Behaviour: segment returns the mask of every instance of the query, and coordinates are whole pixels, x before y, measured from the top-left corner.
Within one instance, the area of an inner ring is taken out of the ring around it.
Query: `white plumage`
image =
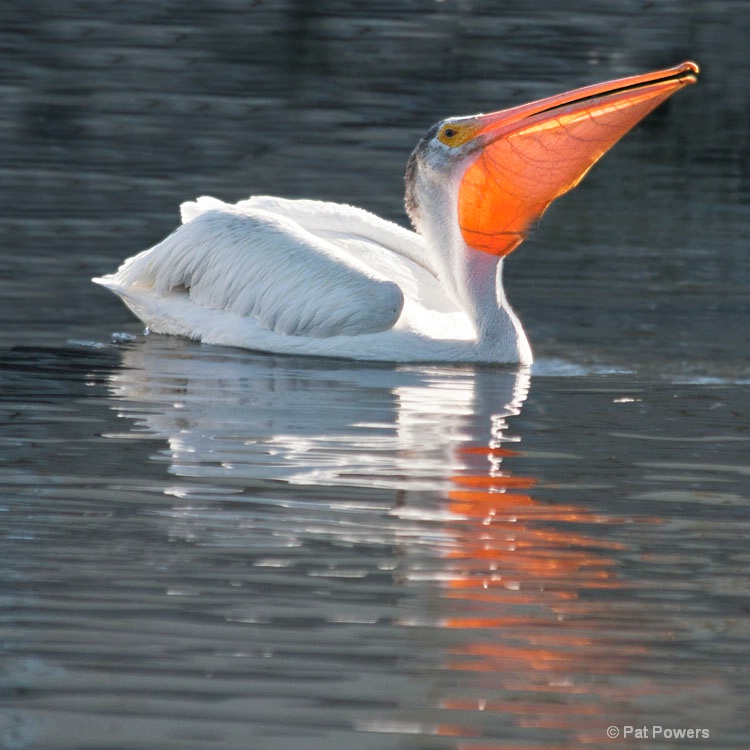
[[[127,260],[115,274],[93,280],[116,292],[153,332],[188,336],[202,341],[279,352],[389,360],[432,359],[426,343],[442,339],[445,359],[470,358],[469,344],[474,332],[467,316],[445,294],[429,264],[429,253],[422,236],[353,206],[310,200],[295,200],[258,196],[232,205],[207,196],[181,205],[182,226],[157,245]],[[371,334],[393,333],[393,340],[373,342]]]
[[[251,200],[234,207],[209,199],[201,199],[195,204],[184,204],[183,215],[188,221],[157,246],[129,261],[115,277],[121,288],[148,288],[161,299],[173,295],[186,294],[193,304],[255,319],[268,330],[286,335],[322,337],[380,332],[394,326],[403,306],[403,295],[399,287],[321,234],[315,234],[296,220],[268,209],[263,200]],[[314,298],[308,293],[311,288],[317,293]]]

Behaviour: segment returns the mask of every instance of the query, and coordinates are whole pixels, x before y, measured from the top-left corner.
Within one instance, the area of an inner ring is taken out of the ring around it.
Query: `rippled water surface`
[[[3,79],[0,248],[0,748],[9,750],[248,750],[335,749],[568,750],[574,748],[746,748],[750,743],[750,586],[750,460],[748,91],[750,20],[742,2],[599,3],[594,11],[563,3],[538,6],[461,1],[392,3],[134,2],[107,4],[8,3],[0,30],[8,73]],[[234,201],[255,192],[349,201],[402,223],[403,163],[422,131],[443,115],[494,109],[587,83],[689,60],[702,64],[703,79],[656,112],[547,215],[539,230],[507,262],[507,287],[539,358],[533,369],[371,365],[262,355],[144,334],[120,304],[88,281],[172,230],[180,202],[205,193]]]
[[[747,740],[748,553],[748,411],[745,385],[664,384],[617,373],[553,378],[516,370],[369,366],[264,356],[153,337],[106,349],[16,350],[2,360],[3,395],[3,718],[0,735],[8,748],[182,748],[393,747],[480,748],[605,746],[607,726],[700,727],[711,733],[698,747],[742,747]],[[642,746],[673,747],[660,739]]]

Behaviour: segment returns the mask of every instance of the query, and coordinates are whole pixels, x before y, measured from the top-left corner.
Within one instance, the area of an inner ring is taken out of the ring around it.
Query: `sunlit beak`
[[[459,190],[459,222],[464,240],[471,248],[502,256],[508,254],[522,242],[528,230],[554,199],[575,187],[595,162],[644,117],[683,86],[697,82],[698,66],[692,62],[686,62],[676,67],[588,86],[517,107],[477,116],[472,124],[476,127],[474,140],[479,147],[477,159],[467,168]]]

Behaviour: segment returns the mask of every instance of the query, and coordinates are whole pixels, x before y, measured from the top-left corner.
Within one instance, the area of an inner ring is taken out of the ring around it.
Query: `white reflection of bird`
[[[270,352],[391,361],[439,361],[531,363],[533,357],[522,325],[507,302],[502,285],[502,258],[514,249],[553,199],[575,186],[592,165],[637,122],[686,83],[695,83],[698,67],[688,62],[673,68],[594,85],[491,114],[446,119],[432,127],[413,151],[406,170],[406,208],[416,231],[410,231],[355,207],[318,201],[255,197],[232,205],[207,197],[182,205],[182,226],[159,244],[126,261],[116,273],[94,280],[115,292],[152,331]]]

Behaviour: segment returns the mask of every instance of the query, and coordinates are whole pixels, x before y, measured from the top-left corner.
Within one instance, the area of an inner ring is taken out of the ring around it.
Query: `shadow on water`
[[[104,350],[18,350],[2,356],[5,455],[14,472],[4,473],[4,587],[10,607],[4,638],[2,741],[11,748],[286,748],[303,738],[307,747],[423,747],[467,750],[607,746],[607,726],[694,727],[707,730],[690,745],[740,747],[744,729],[739,697],[748,684],[735,667],[747,644],[747,590],[739,584],[749,520],[741,505],[748,477],[737,453],[748,440],[730,415],[712,419],[716,433],[697,442],[704,462],[683,478],[674,477],[692,437],[637,432],[639,420],[621,415],[646,400],[669,421],[675,394],[656,400],[649,386],[626,376],[533,379],[526,369],[354,365],[335,361],[270,357],[153,336]],[[679,409],[697,409],[707,397],[732,399],[694,386],[681,393]],[[569,420],[562,440],[558,412],[590,411],[581,426]],[[612,461],[623,440],[635,440],[624,466]],[[638,747],[671,747],[669,737],[657,736]],[[717,442],[723,459],[706,473]],[[20,429],[11,427],[19,408],[26,409]],[[667,455],[672,440],[680,455]]]

